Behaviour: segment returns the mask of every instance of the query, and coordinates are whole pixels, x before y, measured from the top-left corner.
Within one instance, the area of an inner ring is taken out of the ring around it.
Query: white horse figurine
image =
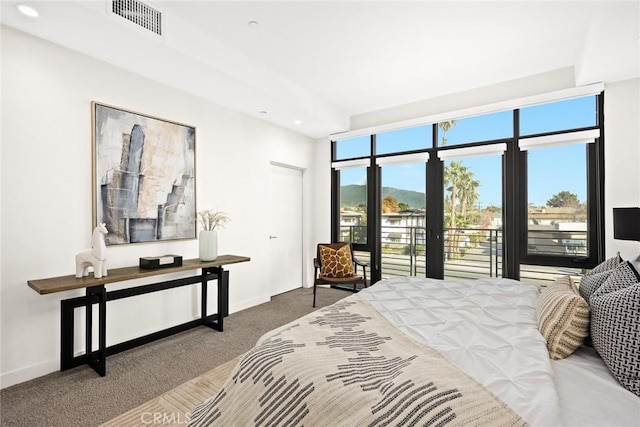
[[[92,249],[78,253],[75,258],[76,262],[76,277],[80,278],[88,275],[89,270],[89,266],[93,266],[94,278],[100,278],[103,276],[107,276],[106,257],[106,251],[105,236],[108,232],[104,223],[100,223],[94,230],[92,235],[91,246]]]

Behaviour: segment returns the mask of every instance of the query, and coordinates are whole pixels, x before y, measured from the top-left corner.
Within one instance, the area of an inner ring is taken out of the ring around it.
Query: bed
[[[374,425],[599,426],[640,426],[640,397],[633,391],[638,372],[625,389],[593,348],[579,344],[569,356],[553,361],[549,339],[540,332],[541,293],[538,286],[507,279],[489,278],[467,283],[412,277],[388,279],[266,334],[237,364],[219,393],[202,402],[190,415],[190,426],[271,425],[341,426]],[[640,348],[629,348],[637,354]],[[558,315],[557,305],[552,314]]]

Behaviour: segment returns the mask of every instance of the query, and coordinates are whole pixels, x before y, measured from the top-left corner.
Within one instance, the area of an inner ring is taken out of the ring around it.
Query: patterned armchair
[[[353,285],[353,290],[356,291],[358,283],[368,287],[365,268],[368,264],[360,261],[354,257],[351,243],[322,243],[317,245],[317,256],[314,260],[314,292],[313,307],[316,307],[316,290],[318,285]],[[362,268],[362,275],[358,277],[357,272],[358,265]]]

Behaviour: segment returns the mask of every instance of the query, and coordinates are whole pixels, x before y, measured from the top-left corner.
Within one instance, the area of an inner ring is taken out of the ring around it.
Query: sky
[[[580,202],[586,202],[586,154],[585,143],[581,142],[575,144],[528,150],[529,182],[528,189],[529,203],[544,205],[554,195],[562,191],[568,191],[577,195]],[[596,125],[596,113],[595,96],[574,99],[520,109],[520,136],[524,136]],[[472,142],[487,141],[513,137],[513,113],[506,111],[457,120],[446,136],[448,147]],[[474,178],[481,183],[478,189],[480,206],[502,206],[502,177],[501,158],[498,154],[489,156],[471,157],[451,160],[460,161],[474,173]],[[383,154],[427,148],[431,146],[432,126],[426,125],[377,135],[376,145],[378,154]],[[382,166],[382,186],[425,192],[425,163]],[[368,136],[338,142],[338,159],[368,155],[369,149]],[[366,168],[356,168],[341,170],[341,185],[364,184]],[[438,128],[438,142],[442,145],[442,131]],[[452,161],[446,160],[445,167]]]

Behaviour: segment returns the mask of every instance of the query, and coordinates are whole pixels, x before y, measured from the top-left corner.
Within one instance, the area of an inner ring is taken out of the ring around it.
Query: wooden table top
[[[91,272],[87,277],[77,278],[73,275],[62,276],[58,277],[35,280],[28,280],[28,285],[33,289],[40,294],[47,294],[64,291],[85,288],[123,281],[153,276],[163,274],[173,273],[197,269],[215,267],[220,267],[225,265],[251,261],[249,257],[233,255],[220,255],[213,261],[202,261],[198,259],[193,259],[183,260],[183,266],[161,268],[152,270],[144,269],[137,266],[109,269],[108,275],[98,279],[94,278]]]

